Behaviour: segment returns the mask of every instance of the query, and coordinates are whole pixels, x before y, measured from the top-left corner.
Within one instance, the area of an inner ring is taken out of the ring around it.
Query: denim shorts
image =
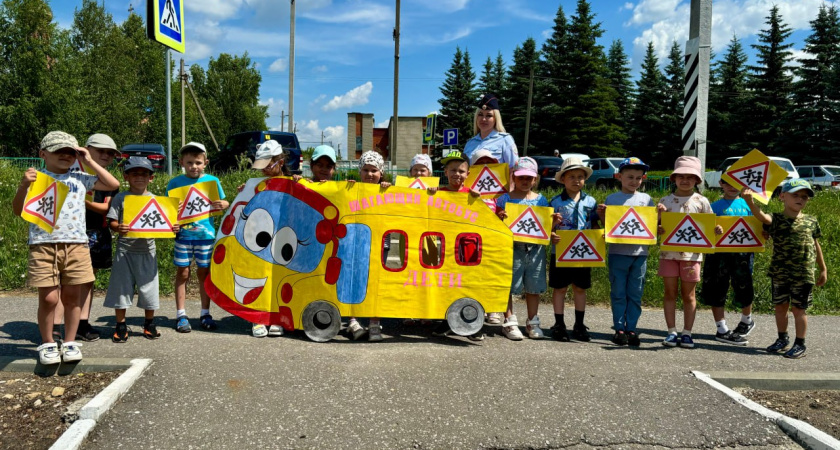
[[[513,262],[513,277],[511,287],[511,294],[517,295],[522,293],[524,288],[525,294],[543,294],[546,290],[546,259],[545,246],[537,244],[514,243]]]
[[[189,267],[192,259],[195,259],[197,268],[208,268],[210,265],[210,259],[214,244],[214,240],[205,240],[183,241],[176,240],[174,246],[174,257],[173,262],[176,267]]]

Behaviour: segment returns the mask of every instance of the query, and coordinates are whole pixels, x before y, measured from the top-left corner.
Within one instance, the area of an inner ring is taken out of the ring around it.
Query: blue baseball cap
[[[814,192],[809,182],[804,179],[799,178],[795,179],[790,179],[785,181],[782,186],[781,191],[783,193],[793,193],[802,190],[807,190],[809,197],[814,197]]]
[[[337,161],[335,149],[328,145],[318,145],[314,150],[311,159],[312,162],[316,161],[320,158],[326,156],[334,163]]]
[[[646,172],[651,168],[646,164],[639,158],[635,157],[626,157],[619,165],[619,172],[626,168],[640,169]]]
[[[125,160],[123,167],[123,172],[125,173],[131,170],[136,169],[143,169],[147,170],[151,173],[155,172],[150,161],[146,157],[132,156]]]

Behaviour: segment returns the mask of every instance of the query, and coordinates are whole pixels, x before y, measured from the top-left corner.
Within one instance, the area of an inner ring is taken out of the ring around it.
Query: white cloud
[[[340,108],[349,108],[354,106],[367,104],[373,87],[373,83],[369,81],[361,85],[352,89],[343,95],[333,97],[327,104],[321,108],[325,111],[329,111],[336,110]]]
[[[315,99],[310,102],[310,105],[314,106],[326,99],[326,94],[319,94]]]
[[[279,58],[272,62],[272,63],[269,67],[269,72],[285,72],[288,67],[288,60],[285,58]]]
[[[549,39],[552,35],[554,30],[550,28],[544,30],[540,33],[543,39],[545,40]]]
[[[208,16],[217,19],[227,19],[233,17],[237,13],[244,2],[243,0],[203,0],[200,2],[195,2],[189,1],[185,2],[184,6],[188,12]]]
[[[260,100],[259,104],[263,105],[268,106],[269,120],[277,119],[279,121],[281,116],[281,112],[286,110],[286,103],[284,100],[271,97],[266,100]]]
[[[299,122],[296,133],[303,148],[320,145],[322,138],[322,131],[324,144],[330,144],[337,150],[340,144],[342,148],[341,153],[346,156],[346,132],[345,127],[340,125],[321,127],[318,119]]]
[[[395,19],[395,12],[391,7],[377,4],[360,4],[356,2],[350,2],[345,6],[338,6],[330,8],[329,14],[324,11],[312,12],[304,12],[301,16],[313,21],[325,23],[343,23],[364,24],[368,26],[373,23],[386,22],[393,23]]]
[[[550,16],[530,10],[531,9],[526,8],[521,0],[500,0],[499,8],[501,13],[514,17],[527,20],[541,22],[552,22],[554,19],[554,15]]]
[[[450,13],[462,10],[466,7],[470,0],[436,0],[432,1],[426,0],[412,0],[411,3],[435,11],[443,13]]]
[[[380,122],[375,125],[376,128],[386,128],[388,127],[390,123],[390,119],[387,119]]]

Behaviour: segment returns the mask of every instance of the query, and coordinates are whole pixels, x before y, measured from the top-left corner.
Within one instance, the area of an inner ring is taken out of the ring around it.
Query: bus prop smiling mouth
[[[267,281],[267,277],[259,279],[257,278],[250,278],[239,275],[232,269],[234,284],[234,296],[236,301],[244,305],[252,304],[259,296],[262,292]]]

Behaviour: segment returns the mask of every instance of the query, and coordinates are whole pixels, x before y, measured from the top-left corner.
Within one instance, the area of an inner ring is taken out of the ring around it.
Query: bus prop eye
[[[272,240],[272,234],[274,230],[274,222],[270,214],[264,209],[255,209],[246,219],[243,235],[245,245],[253,252],[260,252],[271,244]]]
[[[299,241],[295,232],[291,227],[282,227],[274,236],[271,247],[271,252],[274,259],[279,265],[285,266],[292,260],[297,251]]]

